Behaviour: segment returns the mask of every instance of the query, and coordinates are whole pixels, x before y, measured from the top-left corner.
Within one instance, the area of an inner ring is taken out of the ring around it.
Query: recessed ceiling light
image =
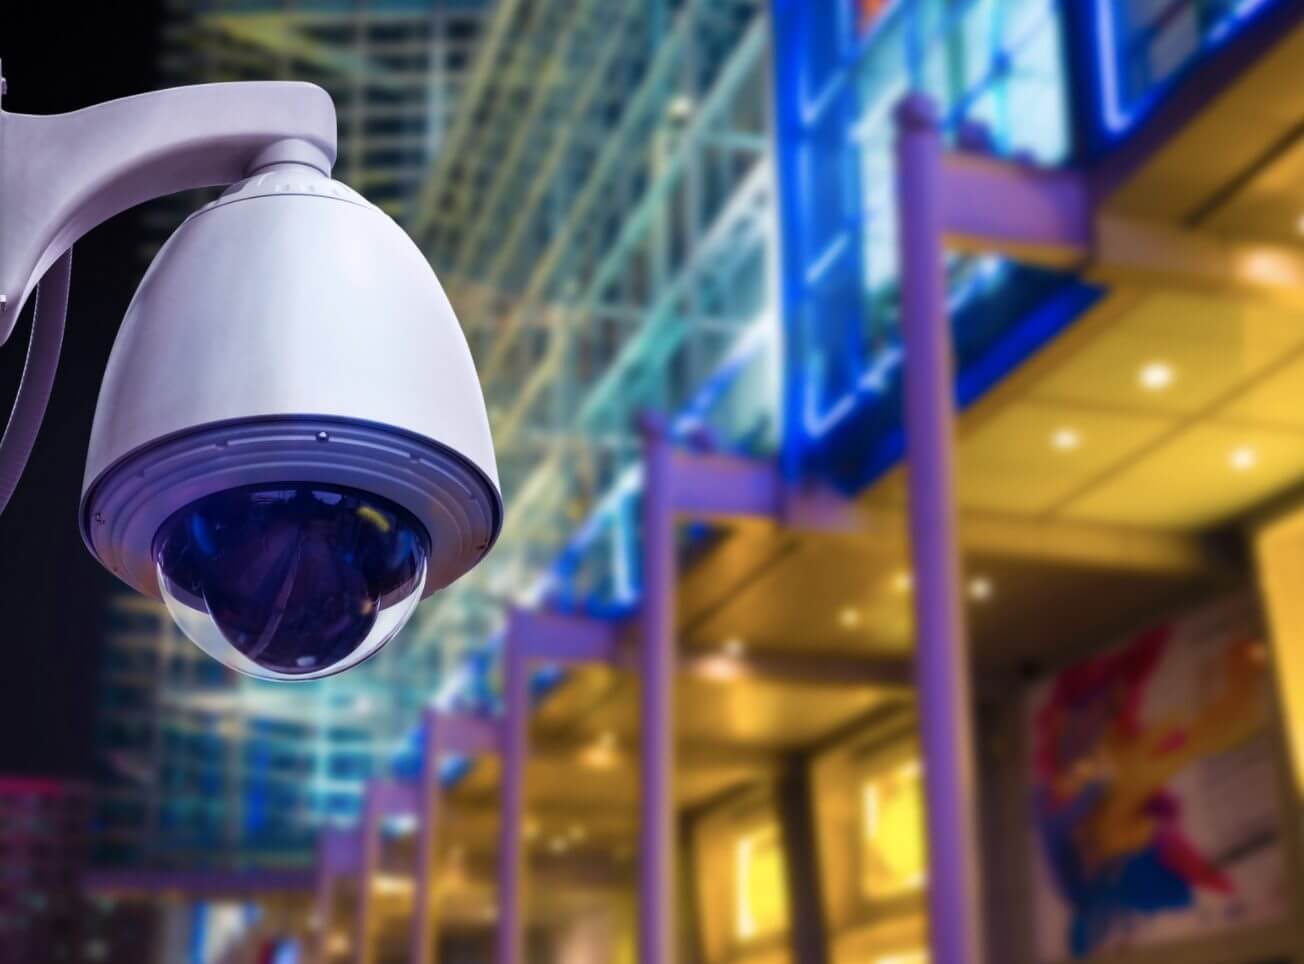
[[[1074,428],[1066,426],[1057,429],[1052,433],[1050,441],[1053,448],[1062,452],[1067,452],[1075,450],[1080,447],[1082,440],[1080,433]]]
[[[723,646],[724,653],[731,658],[737,659],[742,657],[746,652],[746,643],[740,638],[735,636],[726,640]]]
[[[568,832],[571,840],[577,842],[583,841],[587,836],[586,828],[583,825],[575,824],[570,827]]]
[[[730,682],[738,679],[747,674],[747,665],[741,658],[723,653],[709,653],[695,661],[695,670],[697,675],[703,679],[721,683]]]
[[[862,620],[860,610],[851,606],[841,608],[838,618],[841,626],[846,629],[853,629],[860,626]]]
[[[592,769],[611,769],[619,763],[620,757],[618,740],[615,733],[609,730],[603,732],[592,742],[586,746],[580,751],[579,758],[583,765]]]
[[[989,600],[992,596],[994,592],[994,587],[992,581],[986,577],[979,576],[971,579],[968,585],[968,592],[971,599],[978,602],[983,602]]]
[[[908,570],[900,570],[893,575],[892,582],[892,588],[895,592],[903,594],[910,592],[913,588],[913,576]]]
[[[1162,391],[1171,385],[1175,376],[1172,366],[1162,361],[1152,361],[1143,365],[1138,374],[1138,380],[1142,388],[1154,392]]]
[[[1288,287],[1297,283],[1295,263],[1290,256],[1270,249],[1257,249],[1237,258],[1238,275],[1250,281],[1261,285]]]
[[[1242,445],[1232,450],[1228,457],[1229,464],[1234,470],[1243,472],[1251,470],[1257,463],[1258,457],[1255,449],[1247,445]]]

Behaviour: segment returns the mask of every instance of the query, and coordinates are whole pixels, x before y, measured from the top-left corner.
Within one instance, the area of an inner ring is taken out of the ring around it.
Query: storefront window
[[[865,898],[877,901],[921,890],[926,880],[926,851],[923,825],[922,768],[917,760],[911,760],[868,778],[862,787],[862,891]]]
[[[735,933],[739,942],[746,943],[783,933],[788,925],[788,914],[784,858],[777,825],[771,824],[738,838],[735,844]]]
[[[730,801],[701,815],[694,821],[692,853],[702,964],[790,964],[791,958],[786,937],[790,926],[787,859],[775,804],[767,791],[758,791]]]

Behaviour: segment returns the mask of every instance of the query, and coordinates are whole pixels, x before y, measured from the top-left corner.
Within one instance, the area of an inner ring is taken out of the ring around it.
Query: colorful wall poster
[[[1268,652],[1252,601],[1238,597],[1179,620],[1161,624],[1104,653],[1075,664],[1033,688],[1027,709],[1033,868],[1031,917],[1039,961],[1056,961],[1183,939],[1279,918],[1287,906],[1276,745],[1269,723]]]

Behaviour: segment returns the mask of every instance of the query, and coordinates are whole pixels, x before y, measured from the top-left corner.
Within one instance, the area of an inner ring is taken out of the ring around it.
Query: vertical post
[[[643,559],[639,667],[641,690],[639,721],[641,757],[638,924],[639,964],[671,964],[675,957],[674,870],[674,748],[673,675],[676,656],[674,634],[675,553],[672,490],[672,448],[664,426],[649,419],[643,423],[645,469],[642,517]]]
[[[928,899],[931,957],[934,964],[981,964],[983,952],[971,694],[957,536],[953,458],[954,416],[951,338],[947,314],[943,253],[942,143],[936,109],[928,98],[913,93],[898,106],[896,155],[901,275],[901,315],[904,332],[910,536],[913,556],[916,668],[927,803]]]
[[[334,902],[334,869],[332,862],[331,830],[327,828],[322,831],[318,838],[316,876],[315,910],[318,928],[315,945],[315,964],[329,964],[330,956],[330,943]]]
[[[509,621],[504,654],[504,712],[501,739],[502,776],[498,863],[498,921],[497,964],[524,964],[524,944],[523,827],[525,816],[525,763],[528,750],[528,716],[529,712],[528,667],[524,646],[512,630],[513,621]]]
[[[437,864],[438,826],[441,797],[440,772],[439,714],[432,706],[423,712],[421,760],[417,798],[416,863],[414,870],[414,896],[410,935],[409,961],[413,964],[433,964],[435,959],[436,913],[435,877]]]
[[[809,760],[803,756],[796,756],[789,761],[775,788],[775,801],[785,858],[786,881],[790,923],[789,931],[790,959],[805,964],[829,964],[830,946],[823,905],[823,882],[821,878],[816,835],[816,815],[814,811]]]
[[[382,796],[380,784],[373,780],[367,786],[362,819],[359,829],[359,849],[353,954],[354,964],[373,964],[375,910],[374,885],[379,863],[381,839],[380,830]]]

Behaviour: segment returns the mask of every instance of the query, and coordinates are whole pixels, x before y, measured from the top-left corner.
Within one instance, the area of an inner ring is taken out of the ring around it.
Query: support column
[[[674,872],[674,731],[673,680],[676,658],[674,634],[675,574],[676,569],[672,493],[672,448],[664,426],[648,422],[643,425],[645,469],[642,516],[643,561],[639,664],[641,694],[639,718],[641,758],[638,923],[639,964],[672,964],[675,957]]]
[[[928,898],[931,959],[935,964],[981,964],[983,956],[976,792],[968,650],[965,628],[954,489],[954,388],[949,320],[947,316],[943,248],[942,144],[936,109],[928,98],[914,93],[898,106],[896,156],[901,275],[901,314],[905,345],[905,409],[911,546],[913,555],[916,671],[927,802]]]
[[[776,784],[775,801],[785,856],[786,881],[790,920],[789,939],[791,960],[807,964],[829,964],[830,950],[823,904],[823,883],[820,872],[816,824],[817,816],[814,812],[809,760],[804,756],[796,756],[788,761],[785,771]]]
[[[439,715],[435,709],[428,708],[423,712],[421,762],[417,799],[416,862],[414,870],[414,897],[410,935],[409,960],[413,964],[434,964],[436,934],[436,883],[439,809],[441,801],[440,770]]]
[[[373,780],[367,786],[363,815],[359,828],[359,852],[355,917],[353,959],[355,964],[374,964],[375,914],[374,885],[379,862],[381,841],[380,829],[382,796],[381,787]]]
[[[525,910],[524,904],[523,861],[525,806],[525,764],[528,751],[528,722],[529,706],[528,665],[524,644],[515,638],[509,625],[505,646],[503,691],[504,707],[501,740],[501,813],[499,834],[497,895],[498,909],[497,964],[524,964]]]
[[[318,964],[329,964],[330,956],[329,950],[334,902],[334,870],[330,863],[332,855],[329,829],[322,831],[318,838],[316,876],[315,909],[318,926],[315,944],[315,955],[313,959]]]

